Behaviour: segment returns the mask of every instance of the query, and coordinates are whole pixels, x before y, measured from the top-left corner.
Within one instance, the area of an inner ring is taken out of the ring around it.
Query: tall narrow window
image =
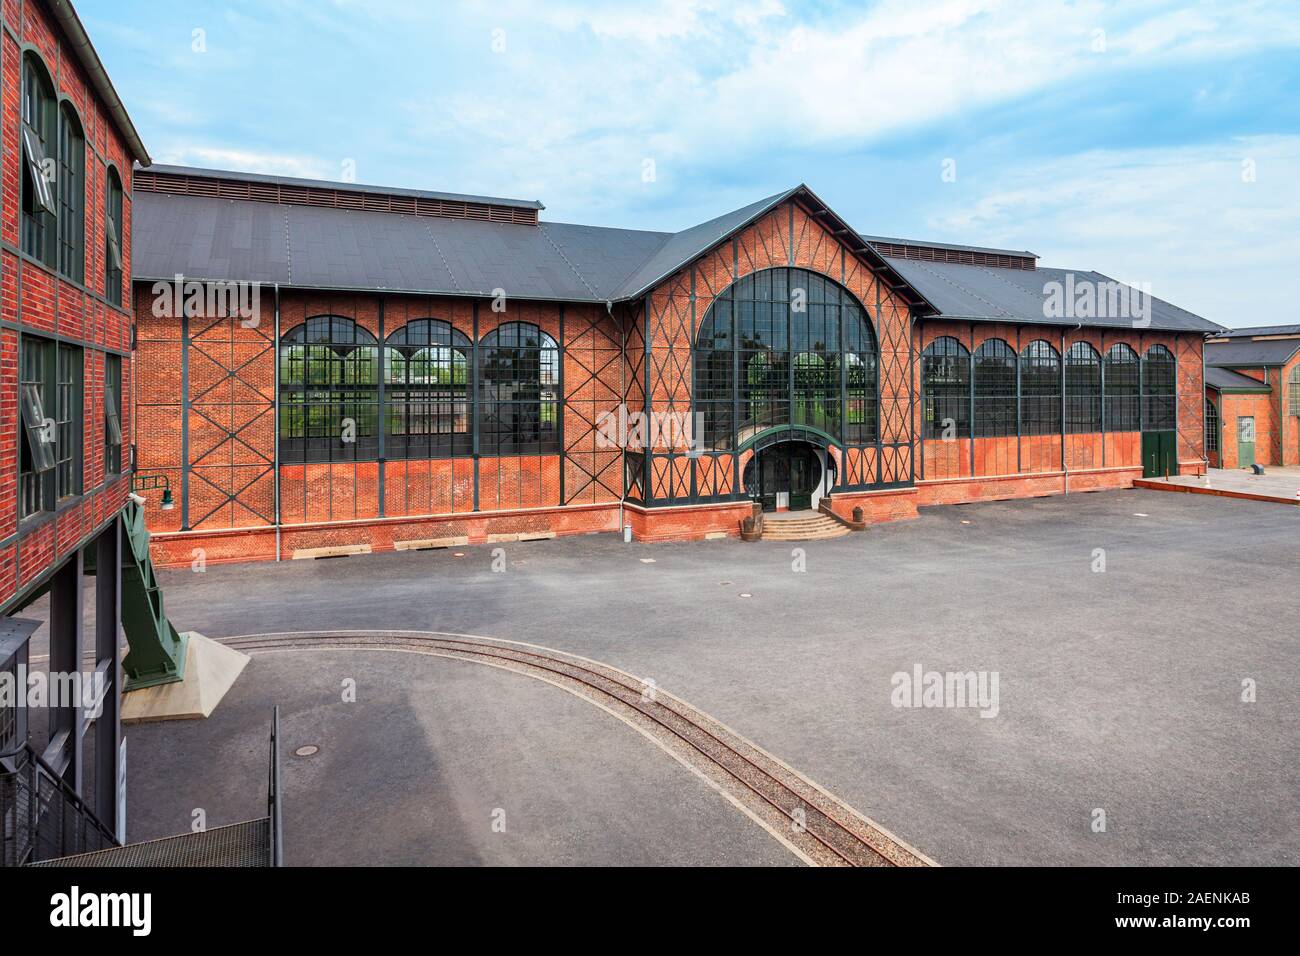
[[[1153,345],[1147,351],[1142,361],[1142,430],[1147,431],[1173,430],[1176,426],[1176,361],[1169,349],[1162,345]]]
[[[123,443],[121,423],[121,357],[115,354],[107,354],[106,359],[104,404],[105,410],[105,472],[109,475],[121,474],[122,469],[122,447]]]
[[[1017,434],[1017,389],[1016,352],[1002,339],[992,339],[982,343],[975,353],[973,363],[974,385],[974,436],[979,437],[1013,436]]]
[[[61,500],[81,493],[83,451],[80,440],[82,420],[82,349],[74,346],[59,343],[57,350],[55,420],[56,432],[56,500]]]
[[[57,125],[53,86],[43,65],[33,53],[29,52],[23,58],[21,147],[23,154],[21,195],[22,215],[22,250],[53,268],[56,263],[56,225],[58,214],[58,204],[55,198]]]
[[[481,375],[480,388],[480,448],[484,455],[544,454],[558,453],[560,446],[559,350],[553,338],[533,324],[518,322],[506,323],[484,336],[480,348]]]
[[[1207,454],[1219,452],[1219,420],[1217,408],[1212,399],[1206,396],[1204,417],[1205,425],[1205,450]]]
[[[1116,343],[1108,349],[1105,359],[1104,401],[1105,405],[1105,424],[1107,432],[1134,432],[1140,429],[1140,369],[1138,355],[1128,344]]]
[[[439,458],[470,454],[472,450],[469,395],[471,341],[447,322],[433,319],[420,319],[408,323],[388,336],[385,351],[386,458]]]
[[[53,360],[54,342],[24,335],[21,342],[20,375],[20,397],[23,432],[20,453],[20,517],[28,517],[53,507],[53,480],[56,463],[57,429],[55,420],[47,412],[47,406],[52,406],[51,367]]]
[[[846,290],[842,290],[843,362],[845,366],[845,403],[843,440],[848,443],[868,444],[878,441],[878,358],[875,334],[864,310]]]
[[[1056,348],[1047,340],[1035,340],[1023,348],[1020,355],[1021,379],[1021,427],[1023,435],[1048,435],[1061,433],[1062,425],[1061,391],[1062,387],[1060,355]]]
[[[63,103],[59,111],[58,162],[57,176],[58,222],[58,270],[72,280],[79,283],[84,281],[84,216],[85,186],[84,171],[85,145],[80,122],[69,103]]]
[[[971,418],[970,398],[971,368],[970,353],[956,338],[946,336],[935,340],[922,352],[922,377],[924,420],[923,425],[923,437],[931,439],[942,438],[961,438],[970,436]]]
[[[1074,342],[1065,355],[1065,425],[1067,434],[1101,432],[1101,414],[1102,398],[1100,357],[1094,348],[1086,342]]]
[[[282,460],[290,463],[367,460],[378,457],[378,412],[379,350],[375,336],[352,320],[341,316],[324,315],[312,317],[283,335],[280,351],[280,447]]]
[[[122,254],[123,194],[122,185],[116,171],[110,167],[107,174],[105,238],[105,295],[110,302],[116,305],[121,305],[123,300],[123,258]]]
[[[1289,415],[1300,416],[1300,363],[1290,371],[1287,381],[1288,399],[1288,405]]]

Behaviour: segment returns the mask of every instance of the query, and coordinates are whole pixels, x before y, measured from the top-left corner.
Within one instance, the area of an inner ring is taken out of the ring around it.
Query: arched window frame
[[[878,368],[876,336],[867,311],[838,281],[798,267],[778,267],[744,275],[716,297],[701,323],[694,348],[694,408],[703,420],[703,446],[712,449],[732,449],[770,427],[792,424],[813,427],[847,443],[868,444],[878,442]]]
[[[1136,432],[1140,430],[1141,414],[1141,369],[1139,356],[1132,347],[1124,343],[1115,343],[1108,348],[1104,361],[1104,404],[1106,432]]]
[[[1142,431],[1169,431],[1176,429],[1176,394],[1177,362],[1170,350],[1160,343],[1148,348],[1141,365],[1142,417]]]
[[[31,49],[23,54],[21,147],[23,154],[21,196],[22,222],[22,250],[51,268],[56,266],[58,202],[55,193],[56,167],[51,163],[57,161],[58,109],[51,75],[38,55]]]
[[[971,433],[971,358],[969,350],[953,336],[942,336],[929,344],[922,353],[921,370],[923,398],[923,439],[968,438]],[[948,419],[954,423],[954,431],[950,434],[944,425]]]
[[[480,454],[491,456],[558,454],[561,443],[562,398],[560,392],[560,350],[554,339],[536,325],[524,322],[505,322],[481,338],[479,348],[479,434]]]
[[[391,459],[414,458],[443,458],[470,455],[472,450],[471,407],[473,375],[472,362],[473,348],[471,340],[445,320],[425,318],[410,321],[387,336],[384,352],[385,395],[385,457]]]
[[[326,314],[309,317],[282,336],[280,348],[280,412],[279,435],[281,461],[291,463],[373,460],[378,457],[378,403],[380,364],[379,346],[375,336],[352,319],[341,315]]]
[[[975,351],[972,363],[974,405],[972,411],[974,437],[1004,437],[1017,435],[1017,353],[1005,340],[994,338],[985,341]]]
[[[1300,416],[1300,364],[1296,364],[1289,373],[1287,378],[1288,402],[1288,411],[1291,416]]]
[[[123,301],[123,215],[124,193],[120,176],[114,166],[109,166],[106,173],[104,273],[105,296],[112,304],[120,306]]]
[[[1065,391],[1065,429],[1068,434],[1097,433],[1102,432],[1102,370],[1100,354],[1089,342],[1078,341],[1071,344],[1065,355],[1064,387]]]
[[[84,283],[85,246],[84,242],[85,166],[85,141],[82,125],[71,103],[65,100],[59,106],[57,173],[57,192],[58,212],[57,233],[58,271],[76,283]]]
[[[1021,384],[1020,405],[1021,435],[1057,435],[1062,433],[1062,365],[1059,351],[1050,341],[1039,339],[1030,342],[1022,348],[1019,356]]]

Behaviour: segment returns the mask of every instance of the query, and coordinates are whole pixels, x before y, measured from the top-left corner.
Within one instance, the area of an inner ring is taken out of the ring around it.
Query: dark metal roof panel
[[[1236,340],[1225,342],[1208,342],[1205,349],[1206,363],[1216,365],[1257,366],[1278,366],[1286,364],[1300,348],[1300,340],[1292,339],[1277,339],[1264,341]]]
[[[1262,326],[1228,329],[1222,334],[1228,337],[1245,337],[1261,335],[1300,335],[1300,324],[1292,325]]]
[[[669,236],[656,252],[638,268],[621,284],[613,298],[633,298],[644,293],[717,243],[793,195],[798,191],[797,187],[766,198]]]
[[[1269,391],[1268,386],[1258,380],[1229,369],[1206,365],[1205,374],[1205,381],[1208,386],[1220,389],[1234,389],[1249,388]]]
[[[1049,296],[1044,287],[1050,282],[1064,282],[1071,273],[1076,283],[1083,281],[1108,282],[1113,280],[1098,272],[1041,267],[1035,270],[1001,269],[975,265],[921,261],[886,257],[904,278],[923,293],[941,312],[935,317],[1051,325],[1078,325],[1080,319],[1046,316],[1044,306]],[[1142,327],[1166,331],[1212,332],[1220,329],[1218,325],[1152,296],[1150,324]],[[1134,328],[1133,320],[1125,317],[1087,319],[1084,324],[1095,327]]]
[[[186,199],[142,192],[133,201],[132,260],[134,279],[170,279],[179,274],[192,278],[217,280],[236,279],[269,283],[290,281],[284,207],[267,204],[192,197]]]

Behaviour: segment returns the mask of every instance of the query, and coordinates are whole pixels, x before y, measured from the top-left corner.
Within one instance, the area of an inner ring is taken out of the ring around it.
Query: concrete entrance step
[[[764,521],[762,539],[766,541],[795,541],[818,540],[842,537],[850,533],[850,529],[832,518],[818,512],[796,512],[788,515],[764,515]]]

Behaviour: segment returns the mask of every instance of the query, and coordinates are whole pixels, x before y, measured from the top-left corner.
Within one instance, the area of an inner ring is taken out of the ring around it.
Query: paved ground
[[[1184,475],[1161,479],[1143,479],[1157,483],[1206,494],[1240,494],[1266,497],[1293,505],[1300,504],[1300,467],[1290,466],[1283,467],[1269,466],[1264,475],[1256,475],[1247,470],[1208,469],[1205,476]]]
[[[505,571],[495,572],[493,547],[236,566],[162,574],[172,621],[215,637],[281,630],[396,628],[461,632],[539,643],[594,658],[657,682],[784,759],[943,864],[1291,864],[1300,858],[1300,771],[1293,751],[1300,734],[1300,511],[1252,501],[1131,491],[930,509],[919,519],[802,547],[733,541],[627,546],[612,534],[504,546]],[[784,850],[627,727],[560,691],[515,675],[477,674],[459,662],[364,660],[354,666],[364,687],[381,688],[392,714],[326,701],[339,666],[324,653],[255,659],[229,708],[207,724],[132,729],[133,817],[203,804],[199,793],[169,796],[169,787],[225,777],[254,807],[260,801],[266,717],[279,700],[296,738],[322,738],[323,755],[293,771],[287,787],[294,835],[323,860],[349,852],[408,860],[699,861],[781,862]],[[923,670],[998,672],[999,714],[988,720],[971,709],[892,707],[892,674]],[[543,828],[511,844],[481,835],[482,808],[497,801]],[[1242,703],[1242,680],[1257,680],[1258,701]],[[340,743],[353,728],[376,752]],[[1090,829],[1098,809],[1106,811],[1106,832]]]

